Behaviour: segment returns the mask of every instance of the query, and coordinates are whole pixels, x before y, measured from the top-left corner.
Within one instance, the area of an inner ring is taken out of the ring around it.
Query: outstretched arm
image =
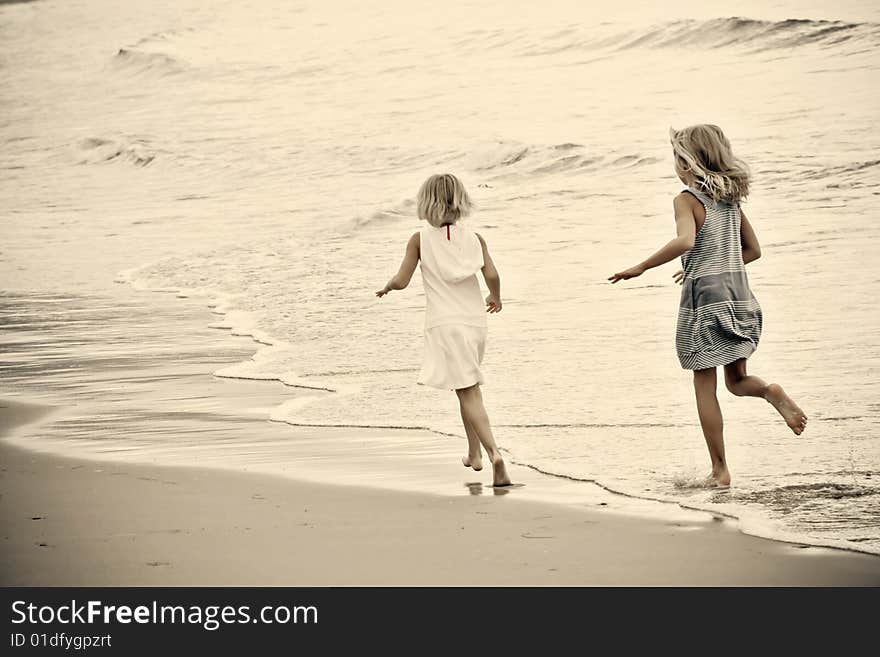
[[[414,233],[408,241],[405,254],[398,271],[388,282],[383,289],[375,293],[377,297],[382,297],[392,290],[401,290],[406,288],[410,282],[420,256],[420,237],[419,233]]]
[[[682,193],[675,197],[674,204],[677,236],[648,258],[636,266],[614,274],[607,279],[613,283],[637,277],[649,269],[662,265],[680,256],[693,248],[696,236],[696,220],[687,198]]]
[[[747,264],[761,258],[761,248],[754,230],[746,216],[740,207],[741,225],[741,239],[743,262]]]
[[[484,264],[481,270],[489,290],[489,294],[486,299],[487,312],[492,313],[496,313],[502,311],[501,292],[501,284],[500,275],[492,259],[485,241],[478,233],[477,236],[482,246]]]

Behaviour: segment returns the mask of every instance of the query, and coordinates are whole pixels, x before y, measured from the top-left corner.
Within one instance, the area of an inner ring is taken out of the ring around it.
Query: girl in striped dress
[[[507,486],[511,484],[504,461],[494,439],[480,388],[484,378],[480,369],[484,353],[487,333],[486,313],[501,312],[500,277],[483,238],[458,222],[470,212],[472,204],[463,184],[452,174],[430,176],[419,190],[417,200],[418,216],[429,224],[410,237],[399,271],[376,295],[381,298],[393,290],[402,290],[408,286],[416,266],[420,264],[426,299],[424,357],[418,383],[436,388],[455,391],[459,402],[461,416],[468,441],[468,456],[462,458],[463,465],[478,471],[482,469],[482,446],[486,451],[493,468],[493,486]],[[478,270],[482,273],[489,290],[484,306],[477,275]]]
[[[676,346],[681,367],[694,372],[694,384],[699,417],[712,462],[712,471],[708,483],[725,486],[730,484],[730,475],[725,457],[722,414],[716,396],[716,367],[723,366],[727,389],[735,395],[762,398],[772,404],[795,434],[800,435],[808,423],[805,414],[778,384],[768,384],[747,372],[747,358],[757,349],[762,327],[762,311],[749,286],[745,266],[762,255],[754,230],[739,205],[749,190],[749,175],[745,164],[733,155],[729,142],[719,127],[712,125],[697,125],[670,132],[676,172],[686,187],[674,200],[677,236],[644,262],[608,277],[612,283],[637,277],[646,271],[681,256],[683,268],[673,276],[683,286],[677,320]]]

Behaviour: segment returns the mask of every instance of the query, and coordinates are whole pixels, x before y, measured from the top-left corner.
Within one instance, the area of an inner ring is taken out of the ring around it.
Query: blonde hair
[[[461,218],[469,214],[473,206],[472,202],[464,186],[458,178],[451,174],[439,174],[430,176],[420,187],[417,197],[417,210],[419,218],[427,221],[433,226],[438,227],[448,224],[454,224]]]
[[[696,186],[716,202],[726,202],[735,204],[746,198],[749,192],[750,177],[747,165],[733,154],[729,140],[718,126],[709,124],[699,124],[679,130],[670,128],[670,138],[674,153],[676,173],[683,178],[692,177]]]

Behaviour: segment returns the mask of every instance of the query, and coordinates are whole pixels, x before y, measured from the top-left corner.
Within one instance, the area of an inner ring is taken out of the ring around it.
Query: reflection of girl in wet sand
[[[511,483],[501,454],[495,443],[480,389],[483,377],[480,367],[483,357],[487,334],[486,313],[501,312],[500,278],[483,238],[457,222],[470,211],[471,202],[463,185],[454,175],[431,175],[418,192],[418,216],[430,224],[410,237],[399,271],[376,295],[381,298],[393,290],[402,290],[408,286],[417,264],[421,266],[426,299],[425,352],[418,383],[442,389],[455,390],[459,401],[461,415],[468,441],[468,456],[461,459],[464,465],[478,471],[482,469],[482,444],[493,466],[493,485],[506,487]],[[490,292],[485,301],[485,311],[476,273],[481,270]]]
[[[683,286],[678,315],[676,345],[681,367],[694,371],[694,384],[700,421],[712,462],[711,484],[729,486],[730,475],[725,458],[722,415],[716,396],[716,368],[723,365],[727,389],[735,395],[763,398],[773,405],[797,436],[806,428],[807,417],[778,384],[767,384],[761,379],[747,373],[747,359],[757,347],[762,327],[762,311],[749,286],[744,265],[761,257],[760,246],[750,223],[740,207],[740,201],[748,195],[749,175],[746,166],[733,155],[730,144],[719,127],[712,125],[697,125],[671,133],[676,172],[687,188],[673,199],[678,236],[643,262],[608,278],[613,283],[639,276],[645,271],[682,256],[683,269],[674,275]]]

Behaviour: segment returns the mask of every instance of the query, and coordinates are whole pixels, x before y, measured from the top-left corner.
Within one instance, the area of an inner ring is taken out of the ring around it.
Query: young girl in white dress
[[[441,389],[455,390],[459,401],[461,415],[468,442],[468,456],[461,458],[464,465],[478,471],[482,469],[482,444],[493,467],[493,486],[507,486],[511,483],[501,454],[495,442],[483,401],[480,386],[484,380],[480,367],[484,353],[487,334],[486,314],[501,312],[500,277],[483,238],[458,222],[470,212],[472,203],[460,179],[450,174],[430,176],[419,189],[417,201],[418,216],[429,224],[410,237],[400,269],[376,295],[381,298],[393,290],[402,290],[408,286],[416,266],[420,263],[426,298],[424,361],[417,383]],[[476,271],[481,271],[489,291],[484,307]]]

